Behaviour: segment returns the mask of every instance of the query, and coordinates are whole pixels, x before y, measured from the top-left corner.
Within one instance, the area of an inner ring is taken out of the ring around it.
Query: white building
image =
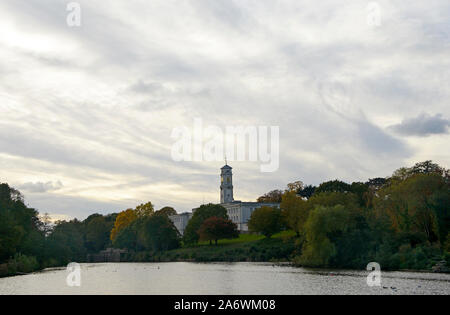
[[[244,232],[248,231],[248,222],[253,211],[263,206],[275,207],[280,208],[280,203],[267,203],[249,202],[235,201],[233,195],[232,168],[228,165],[221,168],[220,203],[227,211],[229,217],[237,226],[239,231]],[[184,213],[179,215],[171,216],[170,218],[179,231],[182,236],[188,223],[192,216],[192,213]]]
[[[238,226],[238,230],[242,232],[248,231],[248,222],[254,210],[263,207],[261,206],[275,207],[279,208],[281,204],[277,203],[267,203],[249,202],[235,201],[233,197],[232,170],[230,166],[226,165],[221,168],[221,184],[220,188],[221,196],[221,204],[227,211],[229,218]]]
[[[192,213],[182,213],[184,214],[173,215],[175,216],[170,216],[169,218],[174,224],[177,229],[182,236],[189,221],[192,217]]]

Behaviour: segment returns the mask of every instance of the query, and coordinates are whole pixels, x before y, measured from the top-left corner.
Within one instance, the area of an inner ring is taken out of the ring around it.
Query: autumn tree
[[[214,239],[216,246],[219,239],[230,239],[239,237],[239,233],[237,229],[237,225],[230,220],[216,217],[212,217],[205,220],[200,228],[198,232],[201,241],[210,241],[210,245]]]
[[[135,210],[131,209],[128,209],[118,214],[113,228],[110,235],[110,239],[114,242],[115,241],[117,236],[120,231],[128,226],[138,218],[138,216]]]
[[[271,207],[264,206],[260,208],[255,210],[254,210],[248,223],[248,226],[251,231],[260,233],[269,238],[273,235],[281,231],[283,227],[283,220],[282,215],[280,209],[275,208]]]
[[[391,226],[396,232],[413,233],[422,233],[430,243],[439,239],[444,242],[449,229],[450,219],[449,206],[450,198],[448,185],[440,174],[436,173],[419,173],[408,177],[402,181],[395,182],[378,192],[378,198],[374,201],[376,212],[379,217],[386,216],[390,222]]]

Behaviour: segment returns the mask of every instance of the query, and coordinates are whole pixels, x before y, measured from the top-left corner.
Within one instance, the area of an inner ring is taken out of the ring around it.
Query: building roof
[[[233,168],[228,165],[226,165],[221,168],[222,169],[231,169]]]

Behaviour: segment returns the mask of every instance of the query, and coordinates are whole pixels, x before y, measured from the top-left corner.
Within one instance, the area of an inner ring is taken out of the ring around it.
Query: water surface
[[[368,287],[366,280],[368,271],[350,271],[314,270],[284,266],[276,266],[265,263],[177,263],[137,263],[81,264],[81,287],[69,287],[66,283],[68,272],[64,269],[52,269],[28,275],[0,279],[0,294],[37,294],[41,295],[54,294],[60,295],[71,294],[121,294],[156,295],[160,294],[179,295],[246,295],[325,294],[329,295],[342,294],[450,294],[450,275],[442,274],[407,272],[382,272],[382,287]]]

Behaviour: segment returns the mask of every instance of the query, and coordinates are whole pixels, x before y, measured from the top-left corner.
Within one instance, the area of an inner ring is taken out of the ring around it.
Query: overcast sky
[[[104,213],[117,212],[151,200],[157,208],[172,206],[182,213],[204,202],[219,202],[219,169],[224,162],[176,162],[171,159],[172,129],[181,126],[191,127],[195,117],[215,126],[280,126],[280,167],[276,173],[261,173],[258,162],[233,162],[235,199],[252,200],[272,189],[284,188],[287,183],[298,180],[313,184],[336,178],[350,182],[388,176],[397,168],[430,159],[446,167],[450,167],[450,2],[446,0],[409,1],[399,0],[377,1],[380,12],[379,26],[373,22],[374,6],[368,1],[230,0],[174,0],[128,1],[80,0],[82,27],[68,27],[66,6],[69,1],[53,0],[5,0],[0,2],[0,182],[6,182],[22,191],[29,205],[58,218],[78,217],[82,219],[95,212]]]

